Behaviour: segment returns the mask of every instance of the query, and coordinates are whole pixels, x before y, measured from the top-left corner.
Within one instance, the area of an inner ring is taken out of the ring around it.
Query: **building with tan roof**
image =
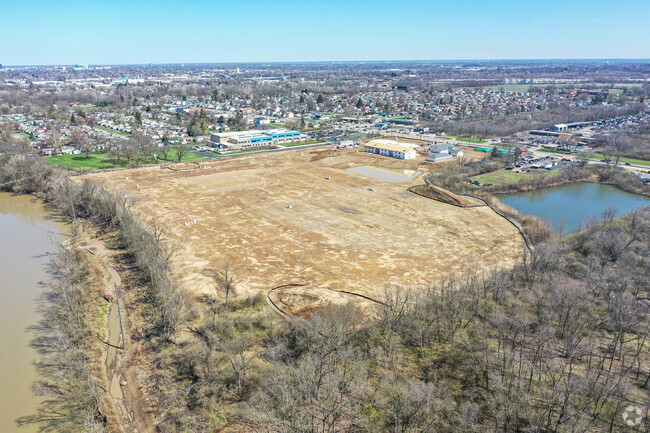
[[[365,144],[365,151],[368,152],[401,159],[414,159],[417,155],[416,151],[411,147],[399,144],[398,142],[391,140],[373,140]]]

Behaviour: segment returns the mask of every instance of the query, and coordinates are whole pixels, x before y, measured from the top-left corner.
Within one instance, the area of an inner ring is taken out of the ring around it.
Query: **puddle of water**
[[[384,181],[394,183],[406,182],[412,180],[422,173],[420,171],[408,170],[397,170],[373,167],[371,166],[359,166],[355,167],[347,168],[346,171]]]
[[[347,208],[341,208],[341,210],[348,213],[356,214],[359,213],[355,210]]]
[[[203,276],[210,277],[217,277],[217,273],[212,270],[208,269],[205,269],[201,272]]]
[[[109,344],[107,352],[106,364],[108,373],[115,367],[117,356],[117,351],[116,347],[121,347],[122,343],[121,337],[121,333],[118,309],[116,304],[112,302],[109,312],[107,327],[108,325],[108,340]]]
[[[120,383],[121,381],[121,375],[117,374],[112,376],[110,387],[110,392],[113,397],[122,400],[123,398],[123,394]]]

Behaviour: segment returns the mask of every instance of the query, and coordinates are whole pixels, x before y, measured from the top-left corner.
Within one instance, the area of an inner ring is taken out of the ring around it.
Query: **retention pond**
[[[575,231],[580,223],[590,218],[601,216],[608,208],[614,208],[618,216],[622,215],[643,206],[650,205],[650,198],[626,192],[614,186],[596,183],[574,183],[545,189],[521,193],[499,195],[500,201],[514,208],[524,214],[535,215],[546,219],[557,229],[563,228],[568,233]]]

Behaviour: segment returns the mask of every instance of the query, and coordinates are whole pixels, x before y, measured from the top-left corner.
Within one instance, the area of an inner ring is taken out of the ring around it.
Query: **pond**
[[[366,166],[360,166],[356,167],[352,167],[345,170],[347,171],[376,179],[393,183],[397,183],[406,182],[412,180],[422,173],[420,171],[410,170],[396,170]]]
[[[616,215],[622,215],[643,206],[650,205],[650,198],[626,192],[614,186],[596,183],[575,183],[522,193],[498,195],[500,201],[516,209],[521,213],[538,216],[546,219],[554,226],[556,230],[563,226],[564,231],[568,233],[575,231],[580,223],[592,217],[601,216],[605,210],[612,208],[616,209]]]
[[[27,432],[38,431],[34,425],[18,430],[15,421],[18,417],[35,413],[39,400],[31,394],[31,386],[37,377],[33,362],[37,360],[37,355],[30,345],[31,335],[26,329],[38,321],[36,298],[44,291],[42,282],[48,280],[47,265],[51,254],[57,251],[55,240],[62,240],[67,228],[50,215],[42,204],[31,202],[31,196],[17,196],[0,192],[0,290],[2,297],[0,304],[0,398],[0,432],[11,432],[16,431]]]

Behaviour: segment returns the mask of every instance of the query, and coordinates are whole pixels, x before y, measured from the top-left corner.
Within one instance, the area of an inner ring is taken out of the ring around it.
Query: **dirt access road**
[[[106,335],[101,339],[104,344],[104,368],[102,374],[107,384],[105,397],[110,406],[106,414],[109,418],[109,424],[114,432],[148,433],[154,431],[152,411],[142,393],[140,384],[136,377],[136,358],[140,350],[140,342],[130,338],[129,331],[128,296],[124,296],[124,290],[120,290],[120,302],[125,323],[127,348],[123,349],[123,344],[116,296],[110,303],[106,320]],[[85,235],[84,248],[96,258],[95,265],[100,267],[105,277],[105,294],[115,295],[115,287],[122,289],[122,279],[118,270],[115,258],[117,251],[108,249],[105,244],[105,239],[90,235],[95,230],[88,225],[84,224],[83,231]]]
[[[293,289],[285,307],[296,315],[328,302],[348,302],[350,296],[341,296],[327,289],[342,290],[374,297],[387,285],[422,287],[455,271],[477,271],[512,266],[524,250],[523,240],[514,227],[487,207],[459,208],[405,192],[409,186],[423,183],[422,176],[406,182],[393,183],[345,171],[351,167],[366,166],[379,167],[402,173],[406,170],[430,170],[423,154],[415,160],[405,161],[353,150],[312,149],[291,151],[214,161],[177,165],[177,171],[155,167],[86,175],[82,177],[109,189],[122,190],[138,201],[134,208],[146,220],[154,220],[180,245],[174,260],[175,273],[182,288],[191,295],[217,294],[215,279],[208,270],[218,271],[227,259],[233,263],[237,276],[237,295],[248,295],[286,284],[302,284],[307,287]]]

